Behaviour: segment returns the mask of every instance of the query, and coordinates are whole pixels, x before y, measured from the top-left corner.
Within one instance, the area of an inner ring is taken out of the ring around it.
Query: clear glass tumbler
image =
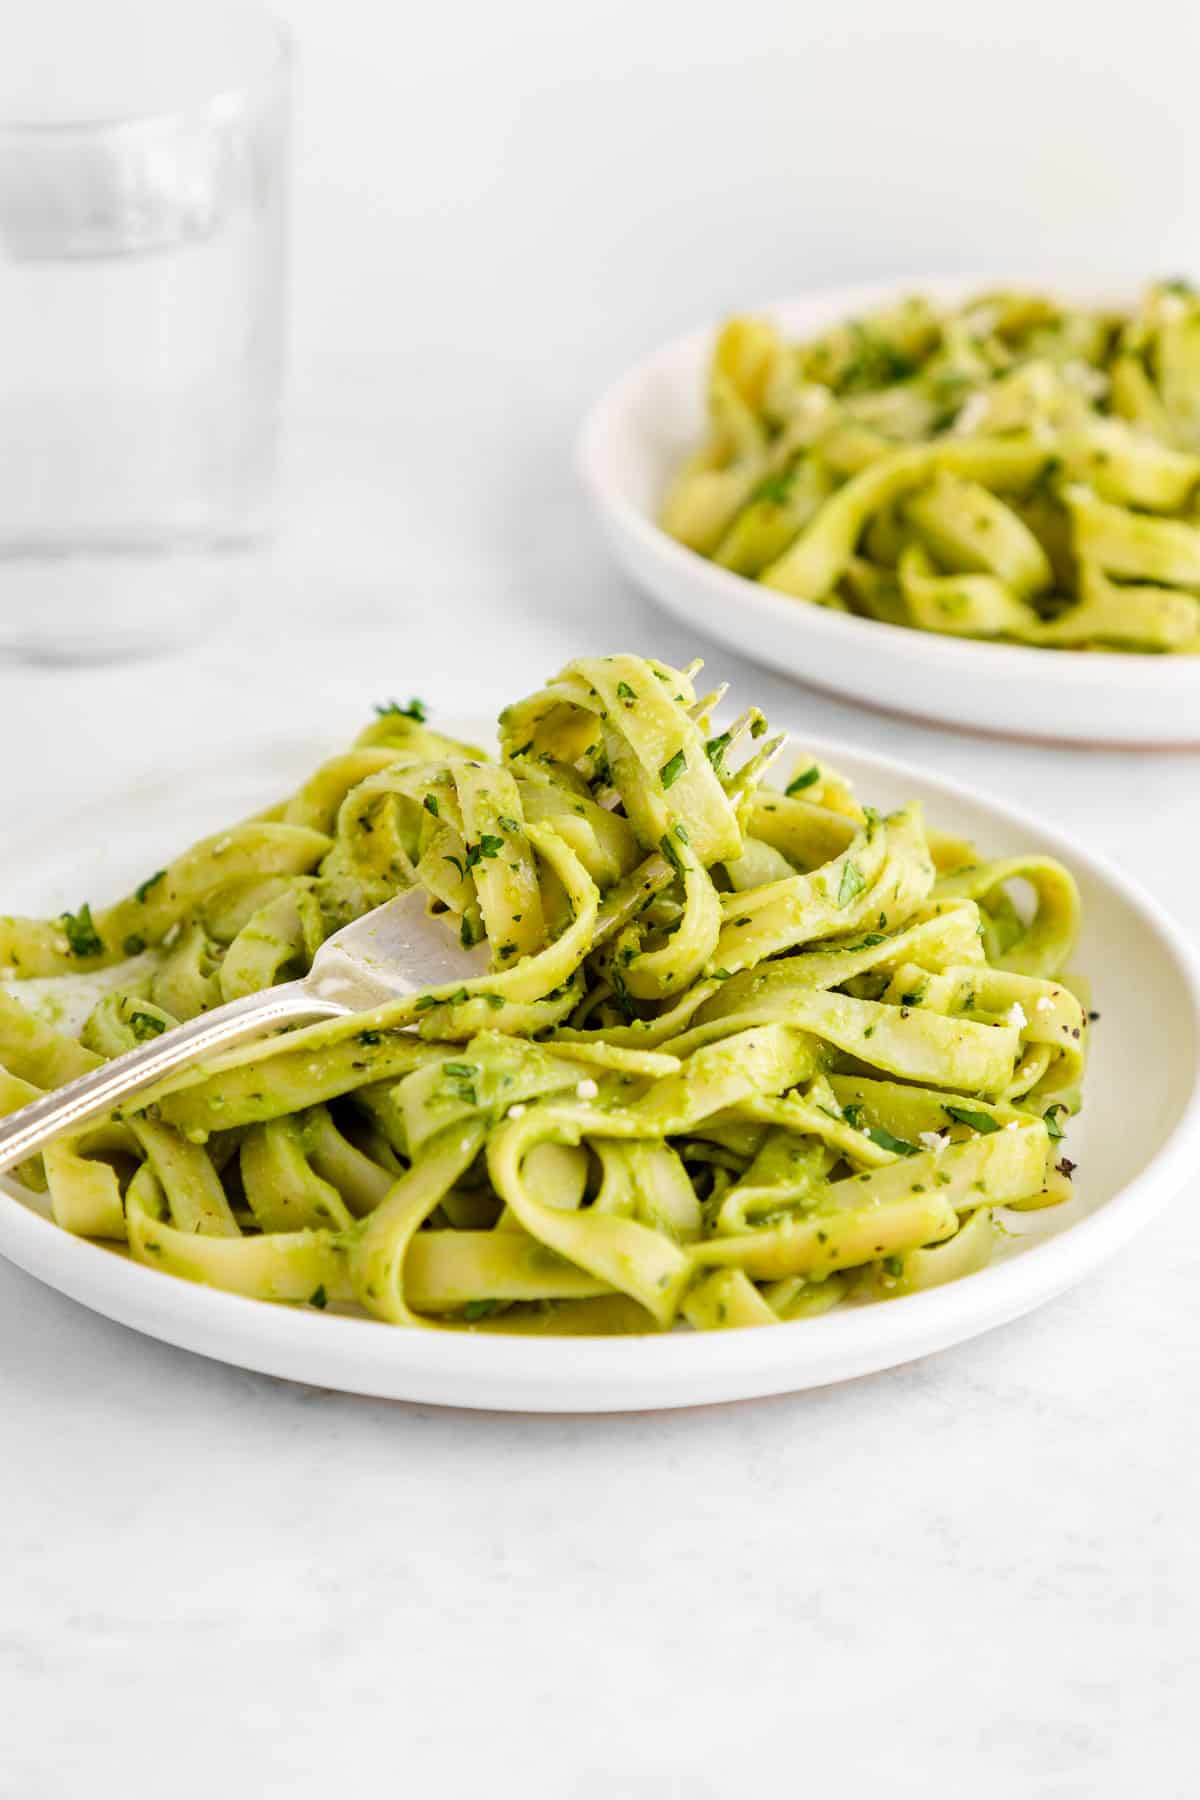
[[[0,650],[53,661],[136,654],[193,637],[220,619],[239,583],[239,553],[266,532],[276,459],[281,379],[289,66],[287,38],[268,16],[207,0],[0,0],[0,646]]]

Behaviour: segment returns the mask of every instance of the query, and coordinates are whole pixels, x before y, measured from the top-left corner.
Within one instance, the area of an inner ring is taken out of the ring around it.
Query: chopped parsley
[[[511,833],[515,833],[521,831],[521,825],[519,820],[507,815],[498,815],[498,823],[502,829]]]
[[[319,1285],[309,1297],[308,1304],[320,1310],[325,1310],[327,1303],[327,1295],[324,1285]]]
[[[425,810],[431,814],[435,818],[439,817],[439,806],[436,797],[427,793],[424,797],[423,805]]]
[[[146,939],[139,934],[132,934],[125,938],[122,947],[125,955],[131,957],[142,954],[146,948]]]
[[[103,954],[104,944],[95,927],[89,904],[84,901],[76,914],[68,912],[61,915],[61,922],[71,955],[80,958],[87,958]]]
[[[879,1147],[894,1154],[907,1156],[918,1154],[917,1146],[895,1136],[883,1126],[864,1123],[864,1109],[859,1103],[849,1103],[843,1110],[843,1117],[854,1129],[861,1132]]]
[[[375,713],[382,718],[392,716],[404,717],[416,723],[425,723],[427,716],[427,710],[423,700],[413,697],[407,706],[402,706],[394,699],[375,706]]]
[[[357,1041],[362,1045],[369,1047],[379,1045],[383,1040],[383,1032],[376,1030],[368,1029],[362,1031],[358,1034]]]
[[[609,760],[602,746],[598,745],[587,753],[591,759],[593,771],[588,783],[593,786],[602,786],[611,783],[611,768]]]
[[[814,764],[790,781],[785,790],[785,795],[790,797],[815,784],[820,778],[820,769],[818,765]]]
[[[1001,1129],[999,1123],[989,1115],[967,1108],[946,1104],[943,1109],[949,1118],[963,1124],[983,1135],[995,1133]]]
[[[466,874],[466,867],[461,859],[453,855],[448,854],[443,856],[443,860],[455,867],[461,880],[465,880]]]
[[[724,755],[731,742],[731,732],[724,732],[707,741],[705,747],[706,755],[715,773],[720,777],[724,772]]]
[[[877,1146],[895,1154],[906,1156],[918,1154],[918,1148],[911,1143],[895,1136],[882,1125],[870,1125],[865,1128],[865,1133]]]
[[[797,465],[788,468],[767,477],[756,487],[750,497],[750,504],[759,502],[775,506],[785,506],[790,498],[791,489],[796,473]]]
[[[618,683],[616,691],[619,698],[623,700],[628,706],[632,706],[636,699],[636,693],[630,684],[623,680]]]
[[[145,1042],[162,1034],[166,1029],[166,1021],[141,1010],[131,1013],[128,1022],[136,1042]]]
[[[834,385],[838,395],[888,386],[911,377],[918,368],[917,362],[901,350],[857,321],[852,321],[849,328],[855,344],[855,352],[839,374]]]
[[[463,1313],[464,1319],[472,1322],[484,1319],[492,1315],[498,1310],[500,1303],[494,1299],[482,1299],[468,1302],[464,1308]]]
[[[165,878],[166,870],[161,868],[145,880],[135,889],[135,897],[139,903],[145,903],[150,892]]]
[[[447,1062],[442,1065],[443,1083],[455,1097],[469,1106],[474,1107],[479,1104],[474,1078],[478,1072],[478,1066],[472,1063],[456,1062]]]
[[[633,1021],[636,1015],[621,968],[613,964],[610,977],[614,996],[626,1021]]]
[[[664,790],[669,789],[686,770],[687,766],[685,752],[681,749],[674,754],[661,768],[659,772],[661,784]]]
[[[670,834],[665,834],[660,840],[659,847],[663,855],[679,875],[683,875],[684,867],[678,851],[672,841]]]
[[[1059,1114],[1067,1110],[1063,1102],[1056,1102],[1046,1109],[1043,1117],[1049,1137],[1053,1140],[1061,1140],[1065,1135],[1059,1120]]]
[[[847,861],[843,866],[837,896],[837,904],[839,908],[845,908],[860,893],[864,890],[867,884],[865,879],[853,861]]]
[[[483,833],[478,842],[467,845],[466,864],[467,869],[475,867],[482,859],[496,858],[504,848],[503,839],[493,834]]]

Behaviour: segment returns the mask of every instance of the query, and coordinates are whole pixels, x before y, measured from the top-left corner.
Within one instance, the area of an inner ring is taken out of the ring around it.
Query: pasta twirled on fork
[[[501,715],[499,760],[430,728],[419,705],[385,708],[360,738],[271,811],[191,848],[111,907],[44,920],[0,919],[0,963],[17,979],[113,970],[77,1039],[19,1002],[16,981],[0,984],[0,1108],[7,1110],[205,1009],[302,972],[332,929],[414,884],[469,944],[488,940],[489,973],[350,1017],[283,1032],[165,1081],[122,1115],[57,1144],[23,1171],[67,1230],[124,1243],[146,1265],[263,1300],[358,1305],[393,1324],[595,1333],[775,1323],[821,1312],[844,1299],[904,1294],[983,1266],[994,1247],[996,1209],[1053,1206],[1071,1191],[1058,1145],[1082,1084],[1087,1015],[1063,974],[1076,934],[1079,898],[1069,873],[1037,855],[982,862],[970,846],[926,824],[915,804],[882,817],[825,764],[802,756],[781,789],[763,779],[783,747],[754,707],[721,731],[710,718],[723,692],[697,696],[693,676],[648,658],[583,658]]]

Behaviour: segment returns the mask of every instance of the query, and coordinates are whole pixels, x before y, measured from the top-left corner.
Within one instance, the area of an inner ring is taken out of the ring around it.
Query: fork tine
[[[704,717],[714,711],[719,706],[729,690],[729,682],[721,684],[688,708],[689,714],[694,721]]]

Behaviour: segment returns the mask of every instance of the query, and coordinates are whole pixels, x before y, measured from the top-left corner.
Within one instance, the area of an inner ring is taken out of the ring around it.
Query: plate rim
[[[1200,955],[1167,909],[1124,870],[1033,810],[998,798],[986,788],[845,741],[789,731],[788,737],[829,762],[852,760],[868,772],[917,783],[992,814],[1003,827],[1041,835],[1071,867],[1119,894],[1168,953],[1187,997],[1192,1027],[1192,1083],[1179,1118],[1149,1161],[1103,1205],[1021,1255],[928,1291],[897,1297],[878,1307],[785,1323],[782,1330],[733,1329],[711,1333],[641,1334],[617,1337],[511,1336],[430,1329],[397,1331],[376,1320],[307,1312],[210,1288],[132,1261],[88,1239],[74,1237],[34,1208],[0,1175],[0,1255],[67,1297],[144,1335],[237,1367],[345,1391],[491,1410],[590,1412],[640,1410],[797,1391],[887,1368],[959,1343],[1032,1311],[1098,1269],[1177,1195],[1200,1154]],[[150,771],[113,791],[114,802],[172,777]],[[281,731],[258,745],[259,753],[292,741]],[[208,763],[241,760],[235,746]]]
[[[608,434],[649,379],[683,356],[699,356],[719,329],[720,319],[683,331],[646,354],[614,379],[589,408],[578,430],[575,448],[575,472],[599,513],[690,583],[702,582],[714,598],[753,608],[760,618],[779,628],[797,628],[846,651],[871,646],[906,660],[938,663],[949,677],[989,668],[998,674],[1043,681],[1055,670],[1100,691],[1115,685],[1143,687],[1157,693],[1162,678],[1200,696],[1200,658],[1163,656],[1151,653],[1057,650],[1051,654],[1037,646],[978,641],[921,631],[809,605],[800,607],[795,599],[718,565],[671,537],[607,477],[604,448]],[[1128,284],[1074,284],[1068,279],[988,274],[926,273],[836,286],[824,284],[738,309],[746,313],[771,315],[818,304],[842,309],[884,303],[916,288],[950,301],[983,285],[1035,285],[1102,299],[1107,295],[1128,295]]]

